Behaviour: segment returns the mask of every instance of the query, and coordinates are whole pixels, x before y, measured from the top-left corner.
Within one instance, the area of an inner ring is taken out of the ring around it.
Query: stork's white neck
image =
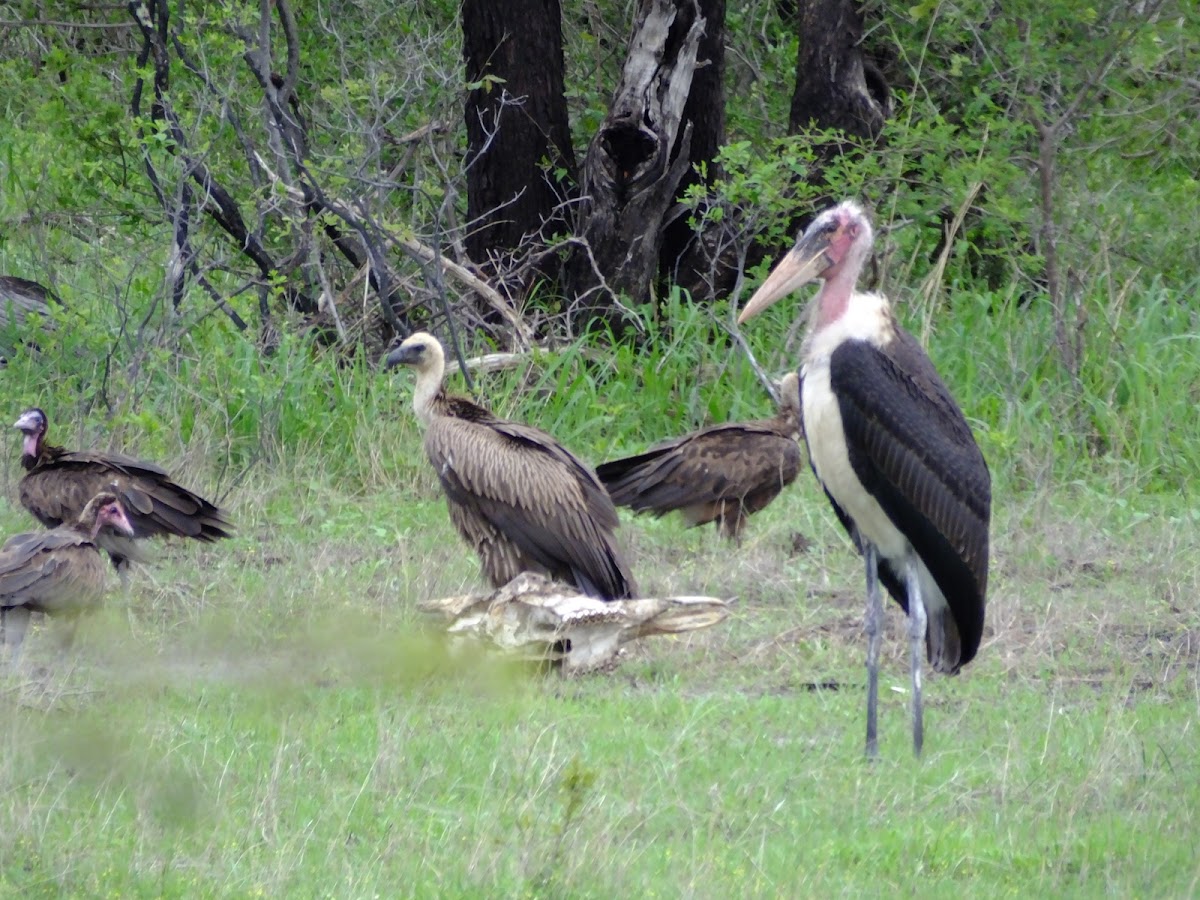
[[[834,351],[844,342],[850,340],[866,341],[880,349],[885,349],[894,338],[895,330],[889,302],[885,296],[872,292],[867,293],[851,292],[843,298],[836,298],[826,306],[824,294],[828,283],[818,298],[812,328],[805,342],[802,354],[806,373],[814,363],[826,363]],[[824,321],[825,311],[835,313],[830,320]]]

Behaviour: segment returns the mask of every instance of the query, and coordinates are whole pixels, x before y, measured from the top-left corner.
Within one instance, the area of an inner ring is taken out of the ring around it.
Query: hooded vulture
[[[636,595],[635,581],[613,536],[619,522],[615,507],[594,472],[547,433],[534,427],[502,419],[467,398],[448,395],[443,388],[444,354],[440,343],[428,333],[414,333],[386,357],[385,369],[404,364],[415,368],[414,410],[425,431],[424,448],[446,495],[450,517],[458,532],[480,557],[485,576],[497,589],[526,570],[572,585],[585,594],[603,600],[627,599]]]
[[[789,372],[780,383],[781,400],[776,417],[756,421],[715,425],[656,445],[644,453],[604,463],[595,470],[616,505],[628,507],[639,513],[652,512],[658,516],[680,509],[689,527],[714,522],[722,536],[739,541],[748,516],[766,507],[796,478],[800,468],[800,421],[798,376]]]
[[[990,474],[966,419],[920,344],[896,322],[886,296],[856,291],[856,283],[874,242],[871,224],[858,204],[847,201],[819,215],[779,263],[741,312],[740,323],[817,277],[824,281],[812,304],[810,328],[802,350],[802,411],[811,464],[838,517],[865,559],[868,598],[866,618],[868,685],[866,753],[877,755],[878,654],[883,612],[879,581],[908,614],[911,657],[913,741],[916,754],[921,752],[923,737],[921,666],[922,648],[936,671],[954,675],[978,653],[983,629],[989,558]]]
[[[140,540],[161,535],[174,535],[209,542],[230,536],[231,525],[217,506],[173,481],[165,470],[151,463],[115,453],[67,450],[47,444],[48,418],[40,408],[26,410],[13,425],[24,434],[22,465],[27,473],[19,485],[20,503],[46,527],[52,528],[77,519],[87,502],[102,489],[112,489],[120,499],[134,531],[131,536],[104,529],[97,538],[124,581],[130,561],[146,562],[149,558],[137,544]]]
[[[106,568],[99,552],[98,537],[107,532],[133,537],[134,530],[117,495],[104,489],[89,500],[74,520],[47,531],[20,534],[9,539],[0,551],[0,624],[5,644],[11,648],[12,663],[15,667],[31,613],[75,616],[97,604],[105,591]]]

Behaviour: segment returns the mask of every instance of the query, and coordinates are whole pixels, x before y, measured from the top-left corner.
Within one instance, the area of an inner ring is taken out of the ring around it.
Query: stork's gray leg
[[[908,614],[911,657],[913,742],[915,755],[920,756],[923,744],[922,660],[924,653],[927,622],[927,615],[921,591],[918,565],[915,554],[910,553],[906,559],[905,572],[908,601]]]
[[[877,730],[878,682],[879,657],[883,616],[882,601],[877,570],[878,564],[878,551],[871,542],[863,540],[863,556],[865,561],[867,577],[867,607],[864,628],[868,642],[867,657],[867,718],[866,755],[870,760],[878,757]]]
[[[0,627],[3,631],[3,643],[10,648],[10,669],[15,672],[18,666],[22,644],[32,614],[28,608],[22,607],[0,608]]]

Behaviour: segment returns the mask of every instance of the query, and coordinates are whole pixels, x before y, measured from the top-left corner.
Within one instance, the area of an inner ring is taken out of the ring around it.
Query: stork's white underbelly
[[[838,402],[831,388],[829,359],[817,357],[805,364],[802,393],[803,420],[812,464],[824,487],[857,527],[861,537],[873,544],[881,557],[890,561],[897,574],[903,573],[908,559],[915,563],[923,604],[932,621],[939,620],[948,604],[924,561],[914,553],[911,543],[862,484],[851,465]]]
[[[827,359],[813,361],[805,366],[802,395],[804,425],[812,464],[822,484],[845,513],[855,522],[861,535],[875,545],[883,557],[902,560],[909,548],[909,542],[886,514],[872,495],[865,489],[852,468],[848,451],[838,402],[831,389],[829,363]]]

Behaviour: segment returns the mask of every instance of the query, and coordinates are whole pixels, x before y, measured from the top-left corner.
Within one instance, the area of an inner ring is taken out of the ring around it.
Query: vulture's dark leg
[[[906,558],[905,570],[909,618],[909,633],[911,657],[913,746],[915,755],[920,756],[923,744],[922,656],[924,652],[927,623],[927,615],[921,591],[918,561],[915,555],[910,552]]]
[[[130,587],[129,577],[130,561],[127,557],[110,555],[110,560],[121,581],[124,592],[128,596]]]
[[[865,561],[867,578],[867,607],[864,628],[867,638],[867,716],[866,757],[874,760],[878,755],[877,729],[878,685],[879,658],[883,615],[882,602],[878,574],[878,552],[873,543],[863,538],[863,556]]]
[[[740,523],[735,508],[730,504],[722,503],[716,521],[717,531],[722,538],[733,542],[740,547]]]
[[[745,513],[743,508],[740,503],[735,505],[734,510],[734,518],[731,538],[739,549],[742,547],[742,537],[748,517]]]
[[[31,615],[30,611],[25,607],[0,608],[0,626],[3,630],[3,643],[10,648],[10,666],[14,672],[18,666],[22,645]]]

